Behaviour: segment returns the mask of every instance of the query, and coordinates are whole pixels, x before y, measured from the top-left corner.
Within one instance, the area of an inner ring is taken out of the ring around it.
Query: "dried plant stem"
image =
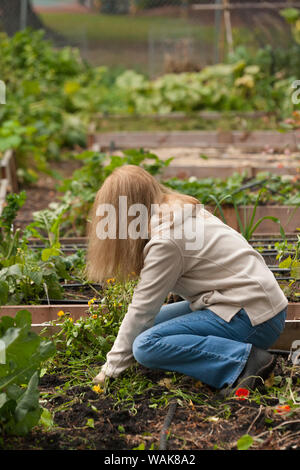
[[[262,411],[262,407],[263,408],[261,404],[259,410],[259,411],[255,418],[250,425],[247,431],[247,433],[248,435],[253,426],[255,422],[256,422],[260,415]]]

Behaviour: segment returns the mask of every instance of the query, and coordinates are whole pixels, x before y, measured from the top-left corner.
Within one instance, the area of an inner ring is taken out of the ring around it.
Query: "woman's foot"
[[[225,397],[231,394],[235,390],[240,387],[248,389],[253,390],[260,385],[263,385],[265,379],[269,377],[274,368],[276,364],[276,357],[265,350],[256,347],[252,345],[251,351],[246,364],[242,372],[236,381],[231,385],[221,390],[220,391],[220,396]]]

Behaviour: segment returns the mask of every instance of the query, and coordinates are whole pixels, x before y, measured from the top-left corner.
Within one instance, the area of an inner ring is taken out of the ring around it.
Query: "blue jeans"
[[[268,349],[277,339],[284,328],[286,316],[286,308],[273,318],[253,327],[245,310],[241,309],[228,323],[208,309],[194,311],[190,309],[188,300],[163,306],[155,319],[154,326],[137,336],[133,344],[133,355],[138,362],[148,368],[165,370],[178,372],[194,378],[215,388],[220,388],[224,386],[233,384],[242,371],[248,359],[252,345],[262,349]]]

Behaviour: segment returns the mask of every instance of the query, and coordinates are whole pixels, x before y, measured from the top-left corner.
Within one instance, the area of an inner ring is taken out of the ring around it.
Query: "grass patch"
[[[275,117],[261,117],[253,119],[223,114],[225,115],[215,119],[208,119],[190,116],[184,119],[173,119],[163,118],[157,119],[145,117],[138,117],[130,116],[122,118],[99,118],[98,123],[96,120],[97,128],[97,132],[145,131],[145,129],[148,131],[177,131],[210,130],[214,131],[219,129],[224,131],[233,130],[242,130],[246,131],[259,130],[278,130],[278,122]]]
[[[117,15],[55,13],[41,13],[41,18],[48,27],[61,34],[78,45],[84,57],[91,63],[95,65],[106,65],[111,67],[120,66],[131,68],[147,73],[149,65],[149,39],[155,42],[172,38],[177,39],[191,39],[194,50],[195,60],[205,63],[210,62],[209,57],[212,56],[214,40],[214,25],[199,25],[182,18]],[[164,61],[162,48],[158,47],[155,54],[160,63]],[[174,49],[179,46],[174,45]]]
[[[183,18],[130,16],[124,15],[102,15],[61,13],[41,13],[42,19],[46,25],[63,34],[69,37],[80,36],[80,32],[84,32],[86,39],[92,41],[96,41],[110,43],[117,43],[124,42],[128,44],[146,44],[148,40],[148,36],[150,31],[155,29],[167,32],[169,36],[176,35],[176,31],[180,32],[183,30],[197,38],[208,42],[212,42],[214,38],[214,28],[211,26],[201,26],[192,24]]]

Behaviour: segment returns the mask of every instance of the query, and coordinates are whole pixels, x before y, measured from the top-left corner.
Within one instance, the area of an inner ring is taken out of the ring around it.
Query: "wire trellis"
[[[283,8],[300,8],[300,1],[276,0],[269,2],[260,0],[111,0],[0,0],[0,18],[3,29],[11,32],[31,26],[43,25],[52,32],[58,47],[71,44],[79,47],[84,57],[95,64],[139,69],[151,76],[170,71],[196,71],[207,65],[217,63],[225,60],[227,53],[233,52],[241,45],[253,50],[268,45],[272,48],[289,48],[293,40],[290,26],[280,13]],[[14,23],[13,27],[9,26],[10,21]]]

